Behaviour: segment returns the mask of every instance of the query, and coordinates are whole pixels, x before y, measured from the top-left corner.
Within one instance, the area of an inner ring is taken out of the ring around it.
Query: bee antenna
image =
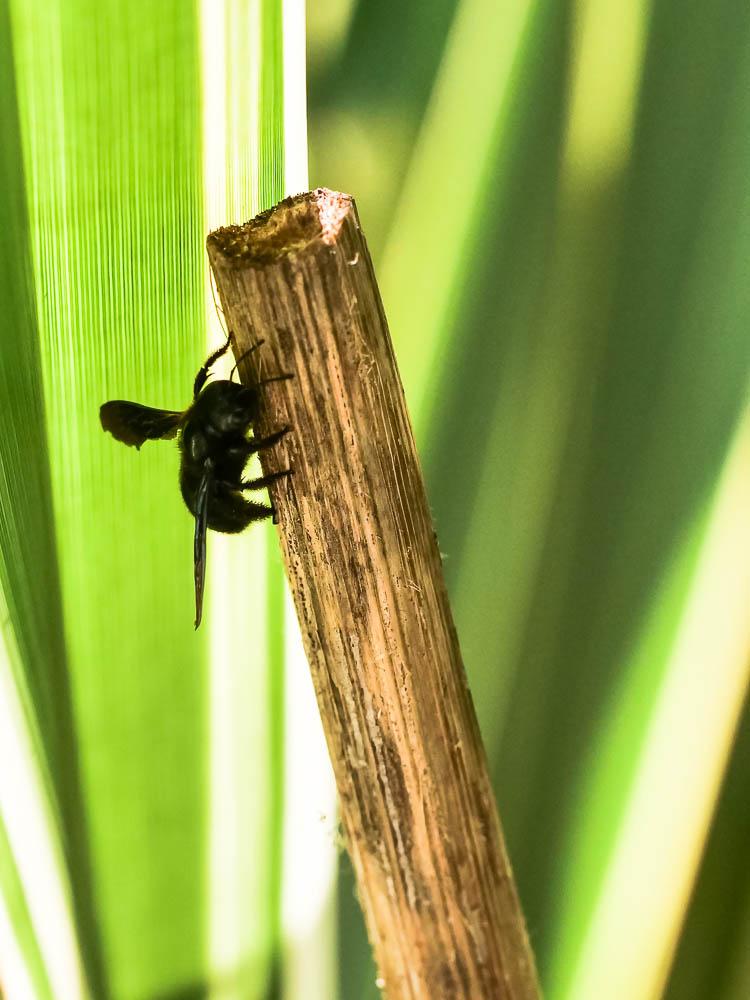
[[[238,365],[249,355],[262,346],[264,340],[262,339],[257,342],[240,356],[235,363],[235,364],[231,371],[229,380],[231,381],[235,372],[238,368]]]

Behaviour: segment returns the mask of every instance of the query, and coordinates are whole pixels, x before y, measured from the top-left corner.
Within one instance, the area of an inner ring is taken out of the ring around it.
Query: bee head
[[[245,431],[257,416],[258,404],[258,394],[256,390],[227,380],[217,380],[208,384],[199,397],[199,402],[206,420],[219,434],[229,434]]]

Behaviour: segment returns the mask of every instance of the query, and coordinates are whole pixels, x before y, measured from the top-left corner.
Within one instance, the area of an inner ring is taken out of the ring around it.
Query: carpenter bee
[[[139,448],[145,441],[178,437],[180,456],[180,486],[183,499],[195,520],[194,546],[195,628],[201,623],[206,562],[206,528],[225,533],[240,533],[252,522],[275,516],[274,506],[247,500],[243,493],[262,489],[291,473],[290,469],[249,480],[243,480],[243,473],[250,456],[275,444],[290,430],[288,426],[261,438],[247,435],[258,416],[261,386],[293,377],[287,373],[262,379],[250,387],[231,381],[238,364],[264,342],[258,342],[238,360],[228,378],[207,383],[213,364],[230,348],[230,337],[223,346],[210,355],[195,377],[192,404],[185,411],[170,411],[121,400],[106,401],[99,409],[102,428],[124,444]]]

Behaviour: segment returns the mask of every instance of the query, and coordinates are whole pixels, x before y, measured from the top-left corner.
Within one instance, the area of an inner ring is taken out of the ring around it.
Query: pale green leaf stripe
[[[502,172],[497,170],[498,145],[506,136],[508,117],[518,85],[519,69],[528,57],[533,38],[549,14],[550,2],[526,0],[509,5],[489,0],[461,0],[446,46],[446,50],[382,259],[380,283],[387,314],[399,352],[399,364],[418,438],[426,432],[443,370],[444,355],[455,318],[458,300],[471,262],[489,187],[503,185]]]
[[[750,784],[750,700],[747,700],[739,723],[729,769],[723,785],[717,813],[712,823],[709,842],[703,859],[696,889],[690,904],[687,922],[680,938],[678,951],[664,997],[668,1000],[705,1000],[706,996],[726,1000],[745,1000],[750,994],[750,873],[744,863],[750,835],[750,812],[747,807]]]
[[[336,941],[338,934],[336,905],[337,871],[337,804],[334,780],[312,682],[292,601],[288,594],[286,623],[287,679],[285,694],[286,748],[286,782],[282,911],[284,962],[284,1000],[331,1000],[348,995],[337,981],[340,971],[336,963]]]
[[[642,705],[654,703],[663,682],[662,672],[654,667],[667,662],[675,640],[675,626],[683,612],[705,533],[708,514],[702,511],[676,553],[675,564],[669,568],[653,599],[634,654],[630,657],[627,675],[612,692],[602,723],[602,737],[591,749],[584,771],[588,778],[577,802],[576,814],[581,817],[572,834],[565,869],[559,879],[556,897],[558,904],[554,915],[556,944],[553,952],[548,987],[552,998],[572,997],[571,982],[580,959],[581,942],[591,923],[594,903],[598,898],[618,833],[624,826],[629,802],[622,790],[632,787],[638,762],[638,749],[644,745],[649,722]]]
[[[750,622],[746,613],[750,602],[750,526],[746,515],[750,502],[750,414],[749,410],[727,462],[694,578],[646,731],[642,735],[636,769],[620,823],[574,975],[564,995],[582,1000],[599,997],[607,989],[615,996],[655,997],[663,994],[673,953],[750,679]],[[613,722],[601,744],[606,748],[614,743],[624,718],[613,713]],[[611,759],[599,771],[599,791],[604,789],[602,770],[612,782]],[[632,681],[624,702],[633,706],[635,690]],[[700,719],[700,737],[696,739],[696,719]],[[583,812],[596,817],[598,807]]]
[[[283,874],[280,908],[284,1000],[335,1000],[339,994],[336,955],[337,918],[336,899],[338,850],[336,843],[337,806],[335,783],[308,664],[291,595],[285,587],[284,686],[278,689],[277,710],[284,719],[284,760],[283,839],[279,841],[278,863]],[[305,0],[282,0],[283,38],[284,194],[291,195],[308,189],[306,54]],[[280,560],[275,539],[271,564]]]
[[[107,977],[95,990],[97,997],[150,998],[169,988],[193,989],[203,978],[205,745],[203,635],[191,630],[191,523],[175,488],[176,454],[167,444],[129,451],[100,432],[97,411],[102,400],[117,396],[170,407],[186,405],[191,378],[203,355],[201,282],[202,232],[197,21],[181,3],[18,2],[11,4],[51,462],[53,492],[74,715],[89,829],[77,831],[91,852],[96,910]],[[87,885],[86,873],[73,867],[73,884]]]
[[[11,1000],[54,1000],[42,955],[37,942],[23,887],[15,863],[3,820],[0,814],[0,990]]]
[[[261,0],[261,25],[264,56],[273,52],[273,58],[264,58],[261,65],[259,100],[260,114],[260,141],[259,160],[260,172],[259,199],[261,207],[268,207],[278,201],[285,194],[284,157],[284,71],[283,48],[283,0]]]
[[[210,822],[209,931],[212,996],[225,999],[258,995],[331,999],[335,994],[330,937],[330,902],[320,932],[311,920],[320,919],[317,887],[321,879],[310,882],[310,871],[328,873],[327,891],[330,900],[333,839],[319,838],[321,806],[308,803],[321,767],[310,740],[322,743],[316,705],[308,695],[309,675],[293,620],[291,646],[284,643],[283,578],[275,529],[257,527],[242,538],[211,538],[212,575],[216,581],[209,599],[211,630],[210,750],[211,756]],[[242,222],[284,195],[307,187],[304,52],[304,8],[295,0],[281,5],[239,2],[203,5],[202,42],[204,93],[204,170],[208,229],[229,222]],[[213,345],[222,335],[208,295],[209,340]],[[295,866],[286,869],[282,904],[282,848],[287,862],[306,858],[301,879]],[[237,633],[236,621],[247,621],[248,634]],[[288,710],[294,727],[286,734],[284,719]],[[290,674],[284,668],[284,655],[292,657]],[[324,778],[331,784],[323,750]],[[330,787],[326,808],[332,814]],[[310,714],[318,727],[310,732]]]
[[[19,652],[4,602],[0,598],[0,614],[4,623],[0,643],[0,759],[4,763],[0,773],[0,813],[5,841],[3,846],[4,860],[0,888],[11,907],[11,916],[18,918],[13,931],[20,938],[30,973],[38,980],[44,975],[53,995],[78,1000],[87,994],[71,903],[72,894],[64,859],[44,766],[31,705],[27,690],[14,679],[22,676]],[[96,968],[89,962],[89,969],[96,973]]]
[[[284,576],[278,552],[276,532],[272,525],[266,525],[266,535],[268,556],[266,573],[268,654],[265,668],[268,681],[268,697],[266,703],[268,712],[269,750],[271,765],[269,797],[268,846],[269,884],[268,913],[273,953],[268,995],[272,998],[283,993],[282,882],[285,770],[284,690],[285,678],[284,618]],[[261,2],[263,50],[259,96],[259,166],[260,170],[259,209],[268,208],[285,195],[283,6],[283,0]],[[265,58],[271,51],[274,58]]]
[[[278,703],[283,684],[283,623],[279,565],[268,561],[277,544],[274,531],[256,525],[242,537],[209,537],[211,585],[207,603],[207,625],[210,633],[209,718],[208,748],[210,773],[208,806],[207,933],[211,996],[219,1000],[265,996],[278,968],[281,867],[278,846],[282,840],[283,760],[283,718]],[[230,223],[241,223],[282,196],[283,157],[282,132],[278,119],[282,115],[280,4],[230,0],[224,3],[203,2],[201,10],[201,48],[203,91],[203,160],[206,231]],[[206,269],[206,311],[209,347],[214,348],[226,335],[220,325]]]

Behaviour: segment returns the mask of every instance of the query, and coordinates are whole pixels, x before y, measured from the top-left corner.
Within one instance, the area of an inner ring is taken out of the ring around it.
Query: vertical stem
[[[342,818],[370,935],[386,992],[392,1000],[445,998],[531,1000],[539,995],[534,965],[492,795],[483,750],[447,598],[441,562],[404,399],[374,273],[351,197],[321,189],[286,201],[242,227],[228,227],[209,236],[209,255],[238,353],[262,338],[267,343],[245,361],[243,376],[252,384],[264,373],[291,372],[296,378],[260,389],[264,404],[256,430],[260,436],[288,423],[294,430],[262,457],[267,473],[291,466],[295,474],[271,490],[279,514],[282,551],[301,626],[340,795]]]

